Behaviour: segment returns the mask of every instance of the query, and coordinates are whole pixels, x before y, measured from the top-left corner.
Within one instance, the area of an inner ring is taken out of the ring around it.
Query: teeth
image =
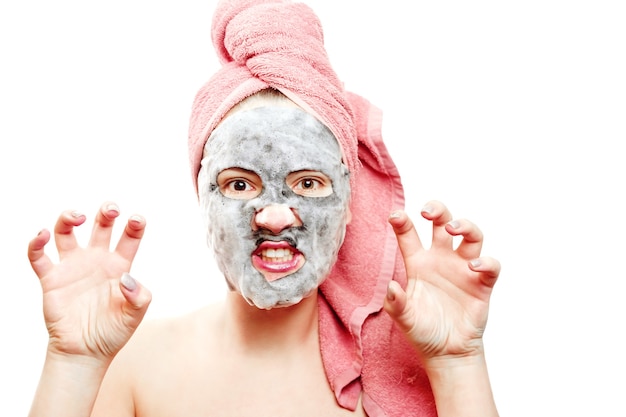
[[[262,251],[261,256],[264,261],[269,262],[287,262],[293,260],[293,254],[290,250],[286,249],[267,249]]]

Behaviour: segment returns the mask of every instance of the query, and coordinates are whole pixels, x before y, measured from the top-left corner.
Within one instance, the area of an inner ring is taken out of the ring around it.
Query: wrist
[[[442,369],[446,369],[452,367],[460,367],[470,365],[480,358],[484,358],[484,345],[482,337],[477,337],[467,340],[448,340],[445,346],[439,346],[435,349],[431,349],[421,350],[419,346],[415,346],[421,361],[426,369],[433,368],[433,370]]]
[[[460,415],[469,416],[498,416],[488,374],[485,356],[481,351],[471,355],[438,357],[428,359],[424,364],[436,401],[439,417]]]
[[[108,358],[99,357],[80,354],[74,354],[57,351],[49,346],[46,354],[45,367],[56,370],[66,372],[70,375],[74,374],[87,376],[90,375],[96,376],[105,374],[112,360]]]
[[[90,415],[101,384],[107,371],[110,361],[82,355],[62,353],[49,349],[47,353],[38,387],[34,398],[29,416],[34,417],[44,416],[49,417],[55,416],[72,417],[86,416]]]
[[[482,345],[469,352],[440,355],[429,357],[422,357],[422,361],[425,369],[428,373],[438,373],[443,375],[451,373],[461,373],[466,371],[475,367],[482,367],[485,363],[485,357]]]

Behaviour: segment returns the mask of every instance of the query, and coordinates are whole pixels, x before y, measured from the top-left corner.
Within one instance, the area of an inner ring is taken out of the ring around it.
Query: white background
[[[385,138],[403,176],[410,212],[417,221],[420,207],[431,198],[444,201],[457,216],[473,219],[486,233],[485,252],[500,259],[504,268],[494,293],[486,339],[488,363],[501,416],[626,416],[624,400],[626,363],[622,341],[626,316],[623,288],[626,223],[624,201],[626,118],[626,15],[619,1],[508,1],[388,2],[309,0],[324,24],[327,47],[336,70],[349,90],[360,93],[385,110]],[[39,376],[47,340],[42,318],[39,284],[26,259],[26,244],[42,227],[52,227],[59,212],[70,207],[85,212],[90,220],[103,200],[118,201],[124,217],[139,211],[150,223],[132,273],[154,292],[149,317],[183,313],[222,296],[225,287],[205,247],[187,162],[187,122],[194,93],[217,68],[209,33],[215,1],[180,0],[175,2],[119,1],[104,2],[23,0],[0,5],[0,281],[0,416],[26,415]],[[83,243],[91,226],[84,226],[80,235]]]

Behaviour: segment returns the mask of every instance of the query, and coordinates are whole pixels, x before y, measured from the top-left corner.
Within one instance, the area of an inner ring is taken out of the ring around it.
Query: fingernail
[[[386,296],[389,301],[395,301],[396,297],[396,292],[392,285],[388,285],[387,290]]]
[[[421,212],[429,214],[432,213],[433,209],[432,206],[429,205],[425,205],[421,210]]]
[[[135,279],[131,277],[128,273],[124,272],[120,280],[121,284],[128,290],[130,291],[134,291],[137,287],[137,283]]]
[[[83,216],[83,214],[81,212],[77,211],[73,211],[70,213],[72,217],[77,218],[79,218]]]
[[[457,229],[460,225],[458,221],[454,220],[448,223],[453,229]]]
[[[130,216],[129,220],[133,222],[140,223],[144,220],[143,219],[141,216],[137,215],[133,215],[131,216]]]
[[[401,214],[400,211],[394,211],[390,214],[389,218],[399,218]]]
[[[106,207],[106,211],[109,212],[114,212],[115,214],[119,214],[119,207],[115,204],[108,204]]]
[[[478,259],[474,259],[470,261],[470,265],[474,268],[476,268],[480,266],[481,265],[481,261]]]

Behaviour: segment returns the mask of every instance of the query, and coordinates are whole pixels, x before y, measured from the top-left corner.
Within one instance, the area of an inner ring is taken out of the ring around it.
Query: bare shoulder
[[[125,348],[128,352],[126,354],[134,355],[139,352],[143,355],[146,347],[156,351],[165,350],[169,350],[191,342],[197,343],[201,334],[210,334],[215,332],[215,327],[222,310],[222,304],[214,304],[184,315],[168,318],[161,318],[149,320],[141,324],[134,335]]]
[[[268,350],[263,352],[231,348],[223,326],[224,305],[216,304],[180,317],[146,321],[140,328],[111,365],[99,398],[96,416],[115,415],[121,417],[165,417],[198,415],[225,416],[289,415],[364,416],[361,407],[354,414],[339,407],[329,386],[322,367],[317,343],[286,355],[280,350],[281,355],[270,355]]]
[[[211,305],[184,315],[168,318],[161,318],[149,320],[141,324],[132,338],[120,353],[116,359],[125,366],[153,368],[166,360],[170,360],[168,367],[172,366],[171,357],[178,357],[182,354],[188,358],[192,352],[200,350],[205,352],[211,341],[218,331],[218,324],[222,309],[222,304],[213,304]]]
[[[214,337],[217,332],[218,322],[222,309],[221,304],[216,304],[181,316],[148,320],[143,322],[126,345],[118,354],[110,365],[102,385],[96,406],[96,411],[100,408],[105,412],[101,415],[139,415],[137,408],[142,401],[157,403],[171,395],[172,381],[185,380],[185,375],[202,365],[197,362],[203,358],[210,360]]]

